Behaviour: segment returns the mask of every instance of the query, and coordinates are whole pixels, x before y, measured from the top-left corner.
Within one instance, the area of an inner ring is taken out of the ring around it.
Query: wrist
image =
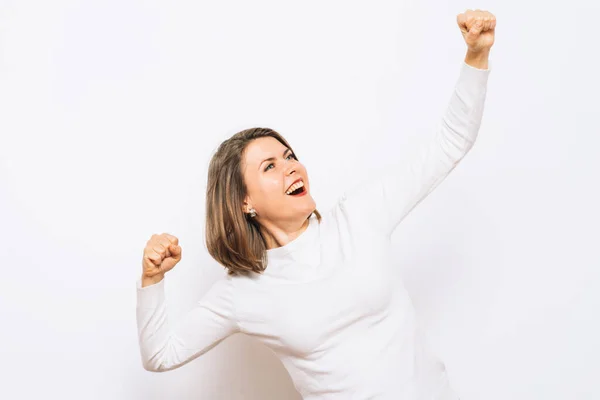
[[[464,61],[469,65],[475,68],[482,69],[488,69],[489,65],[489,56],[490,52],[488,48],[487,50],[482,50],[478,51],[468,50]]]
[[[157,274],[151,277],[145,276],[147,275],[142,274],[141,280],[141,284],[142,288],[148,286],[153,285],[159,282],[164,278],[164,274]]]

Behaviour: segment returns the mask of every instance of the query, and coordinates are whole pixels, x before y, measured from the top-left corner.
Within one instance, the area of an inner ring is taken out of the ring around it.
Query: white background
[[[600,309],[599,204],[599,42],[597,2],[449,1],[143,1],[139,0],[51,1],[1,0],[0,5],[0,257],[0,399],[298,399],[286,370],[267,349],[237,334],[185,367],[162,374],[145,371],[140,361],[135,322],[135,280],[140,276],[142,248],[153,233],[169,232],[179,237],[184,260],[165,278],[171,318],[181,317],[223,272],[204,247],[204,206],[208,161],[220,142],[243,128],[265,126],[278,130],[288,139],[307,168],[318,209],[326,212],[345,188],[400,162],[418,141],[430,137],[450,98],[466,49],[455,16],[471,7],[493,11],[498,21],[484,117],[477,144],[450,176],[401,223],[393,238],[403,280],[461,399],[599,399]]]

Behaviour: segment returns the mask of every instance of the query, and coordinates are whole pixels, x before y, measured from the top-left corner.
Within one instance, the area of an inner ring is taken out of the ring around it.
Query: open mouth
[[[296,196],[301,195],[305,193],[305,187],[303,186],[295,190],[288,195],[292,196]]]

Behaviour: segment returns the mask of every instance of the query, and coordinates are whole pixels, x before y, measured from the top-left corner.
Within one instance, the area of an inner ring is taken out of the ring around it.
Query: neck
[[[261,232],[267,243],[267,249],[271,249],[281,247],[294,240],[306,230],[309,224],[309,218],[306,218],[300,221],[291,221],[285,224],[279,223],[265,222],[261,222]]]

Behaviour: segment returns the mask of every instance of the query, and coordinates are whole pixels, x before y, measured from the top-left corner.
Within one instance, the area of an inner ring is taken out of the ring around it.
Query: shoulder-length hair
[[[261,232],[259,223],[243,211],[244,200],[247,195],[247,187],[244,181],[242,172],[244,152],[247,146],[252,140],[263,137],[273,137],[296,154],[286,140],[277,132],[269,128],[250,128],[237,133],[220,144],[209,164],[206,203],[206,245],[209,253],[213,258],[227,269],[229,275],[244,274],[250,272],[260,273],[265,270],[267,262],[266,252],[267,248],[266,241]],[[322,221],[320,213],[316,209],[312,212],[317,216],[318,222]]]

